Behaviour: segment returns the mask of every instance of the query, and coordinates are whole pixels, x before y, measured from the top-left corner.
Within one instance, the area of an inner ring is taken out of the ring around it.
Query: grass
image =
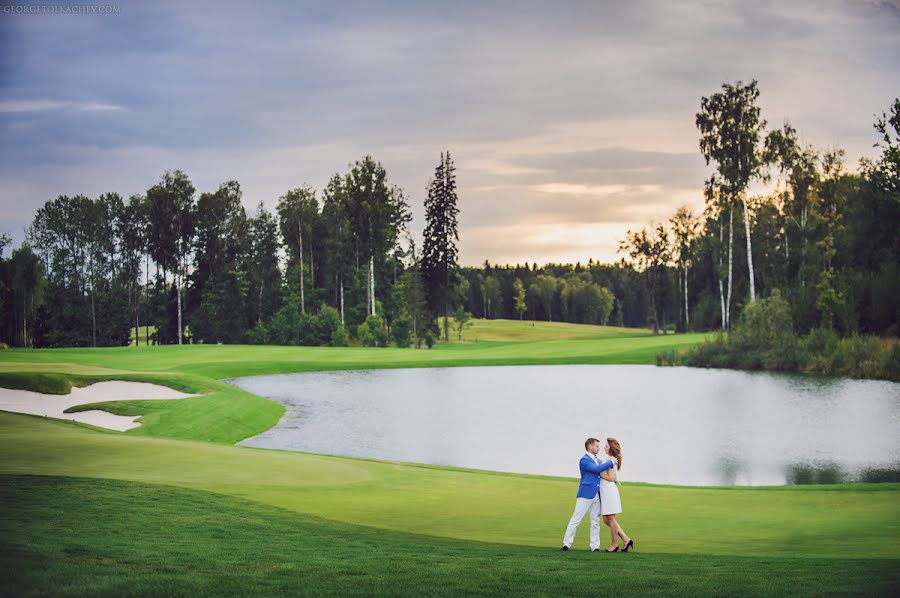
[[[620,518],[640,550],[635,555],[590,555],[585,521],[570,555],[556,551],[574,502],[574,481],[231,446],[236,440],[269,427],[281,416],[280,406],[215,380],[223,376],[367,367],[413,367],[515,363],[652,363],[659,346],[696,343],[700,335],[653,337],[641,331],[535,324],[538,341],[513,340],[527,324],[491,321],[476,325],[481,341],[441,345],[430,351],[395,349],[205,346],[0,352],[0,385],[33,383],[44,388],[103,379],[150,380],[206,396],[176,401],[123,401],[103,405],[115,413],[144,414],[145,426],[123,433],[103,431],[82,424],[0,412],[0,530],[3,594],[209,594],[452,594],[456,593],[585,594],[604,590],[627,594],[876,594],[894,591],[900,581],[900,484],[759,488],[686,488],[627,483],[621,488],[626,511]],[[615,559],[614,570],[593,561],[600,557]]]
[[[219,493],[260,502],[295,512],[351,524],[465,540],[556,548],[574,504],[575,482],[569,479],[504,474],[337,457],[198,442],[94,432],[86,427],[40,417],[0,413],[0,473],[106,478],[176,486]],[[623,484],[622,493],[627,510],[621,517],[622,524],[642,545],[642,552],[671,552],[697,554],[837,557],[842,556],[900,558],[900,512],[896,498],[900,483],[811,489],[807,487],[702,489]]]
[[[140,326],[138,329],[139,334],[138,337],[138,343],[142,345],[147,344],[147,340],[149,336],[156,332],[156,326]],[[130,345],[135,345],[135,332],[133,327],[130,329],[129,340]]]
[[[458,541],[393,532],[326,521],[249,501],[194,490],[103,479],[23,476],[0,476],[0,502],[8,507],[0,518],[0,534],[6,541],[0,567],[0,593],[21,596],[44,594],[108,596],[135,595],[211,596],[248,595],[417,595],[502,594],[539,596],[615,594],[622,595],[810,595],[818,593],[870,595],[891,593],[900,581],[900,570],[888,559],[738,557],[676,554],[599,555],[581,551],[564,554],[544,549]],[[58,508],[60,504],[77,505],[77,513]]]

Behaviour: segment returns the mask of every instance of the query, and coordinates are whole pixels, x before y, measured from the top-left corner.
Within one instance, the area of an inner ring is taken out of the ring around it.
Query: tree
[[[462,342],[462,335],[464,330],[472,326],[472,314],[464,309],[462,305],[459,305],[454,313],[454,326],[458,334],[458,340]]]
[[[290,190],[280,197],[276,209],[279,219],[279,226],[292,266],[299,274],[298,287],[301,313],[306,313],[305,286],[304,272],[305,268],[304,255],[304,237],[310,245],[312,241],[312,231],[319,217],[319,209],[314,190],[309,185]]]
[[[717,169],[722,181],[722,192],[720,196],[729,206],[729,308],[732,283],[732,273],[733,218],[731,209],[738,200],[743,203],[751,302],[755,300],[755,286],[751,242],[750,221],[746,198],[746,190],[750,181],[761,176],[764,164],[762,151],[759,147],[761,136],[766,124],[761,118],[761,112],[757,104],[759,93],[756,80],[752,80],[750,84],[744,85],[739,81],[733,84],[722,84],[723,91],[701,99],[701,111],[696,114],[696,124],[701,133],[700,148],[708,165],[711,159],[717,163]]]
[[[674,238],[675,248],[683,283],[678,286],[683,295],[684,319],[686,328],[690,324],[688,293],[688,269],[690,265],[690,252],[693,241],[697,234],[699,223],[688,206],[683,206],[677,209],[670,221]]]
[[[492,307],[500,302],[501,298],[501,291],[499,282],[494,276],[486,276],[482,283],[486,307],[485,317],[490,318],[494,312],[493,311]]]
[[[369,156],[365,156],[362,160],[355,163],[347,176],[345,184],[352,233],[355,238],[358,257],[368,264],[367,285],[367,314],[375,315],[376,298],[375,267],[376,258],[381,263],[385,260],[385,256],[395,245],[402,231],[411,218],[404,192],[398,187],[389,185],[384,167]]]
[[[527,308],[526,299],[526,293],[524,285],[520,279],[516,277],[514,284],[514,307],[519,316],[522,321],[523,315]]]
[[[142,286],[139,281],[141,272],[141,261],[147,254],[148,237],[147,233],[148,217],[148,206],[144,196],[137,194],[131,196],[125,205],[120,223],[119,237],[122,241],[122,268],[125,276],[129,283],[130,292],[128,296],[133,297],[135,348],[139,347],[139,337],[142,290]],[[147,260],[147,282],[149,282],[149,260]]]
[[[401,281],[407,312],[411,321],[413,341],[416,348],[420,347],[420,340],[423,329],[422,324],[426,321],[427,307],[426,295],[421,272],[420,259],[416,252],[415,241],[411,234],[407,233],[411,263],[409,267],[402,276]]]
[[[387,346],[388,340],[388,334],[383,325],[382,319],[378,316],[374,314],[370,314],[357,328],[357,338],[363,346],[372,347],[383,347]]]
[[[551,275],[541,274],[537,276],[532,284],[532,294],[537,297],[542,305],[547,316],[548,321],[552,322],[553,303],[559,288],[559,282],[557,278]]]
[[[404,311],[400,316],[394,319],[391,328],[391,336],[397,347],[404,348],[408,348],[411,342],[412,324],[412,320]]]
[[[201,193],[195,211],[195,269],[191,276],[193,284],[189,294],[193,311],[190,317],[192,336],[207,342],[238,342],[242,337],[247,326],[245,300],[247,283],[242,267],[248,237],[246,212],[241,202],[242,193],[238,181],[229,181],[220,185],[217,191]]]
[[[785,256],[788,263],[788,275],[796,277],[801,287],[805,287],[810,274],[808,270],[808,252],[810,238],[816,216],[817,202],[816,191],[820,181],[819,164],[820,154],[812,145],[801,146],[797,138],[796,130],[787,121],[782,128],[771,131],[767,136],[765,149],[767,163],[776,164],[782,175],[787,175],[786,188],[782,194],[783,204]],[[793,253],[791,242],[794,238]]]
[[[254,307],[249,314],[248,322],[260,324],[269,319],[280,308],[280,294],[282,282],[281,272],[278,262],[278,252],[280,248],[276,218],[260,202],[254,215],[248,222],[248,241],[243,270],[248,282],[248,291],[251,299],[248,305]]]
[[[26,347],[34,347],[35,323],[38,310],[44,305],[47,287],[47,282],[40,257],[32,251],[31,247],[26,243],[15,249],[8,260],[2,260],[3,249],[9,244],[9,236],[0,235],[0,316],[3,326],[0,330],[0,339],[10,345]]]
[[[660,303],[659,294],[664,268],[670,260],[668,233],[662,224],[654,224],[649,231],[645,228],[637,232],[627,231],[625,240],[620,243],[619,251],[626,251],[638,269],[643,271],[648,282],[649,294],[651,301],[651,322],[654,334],[658,334],[659,328],[658,308]]]
[[[451,282],[457,267],[458,216],[455,170],[450,154],[446,152],[441,154],[441,160],[429,185],[425,205],[426,227],[424,233],[424,242],[422,268],[429,304],[434,313],[442,313],[444,317],[444,339],[449,342],[449,328],[448,319]]]
[[[326,279],[333,284],[335,305],[339,308],[342,325],[346,326],[345,319],[345,303],[344,299],[345,281],[352,265],[353,252],[352,233],[350,227],[350,207],[345,185],[345,179],[336,173],[330,180],[323,193],[322,219],[326,236],[325,248],[326,252],[325,262],[327,274]]]
[[[194,198],[195,188],[186,174],[179,170],[164,173],[159,182],[151,187],[146,194],[149,210],[149,246],[152,259],[163,268],[164,276],[166,271],[173,271],[175,288],[177,295],[177,331],[178,345],[183,343],[182,289],[188,268],[187,261],[193,245],[195,203]]]

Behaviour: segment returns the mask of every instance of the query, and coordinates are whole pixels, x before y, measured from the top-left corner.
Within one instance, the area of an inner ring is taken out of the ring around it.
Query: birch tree
[[[760,144],[766,123],[761,117],[761,111],[757,104],[759,94],[756,79],[745,85],[740,81],[733,84],[722,84],[722,91],[701,99],[701,111],[697,113],[695,122],[701,133],[700,148],[707,163],[716,162],[718,172],[722,179],[723,199],[728,203],[729,223],[729,273],[732,270],[733,254],[733,206],[740,201],[743,206],[747,251],[750,297],[751,302],[755,301],[755,287],[751,238],[751,225],[746,193],[750,181],[763,175],[763,155]],[[726,310],[730,310],[731,275],[729,274],[729,300]]]

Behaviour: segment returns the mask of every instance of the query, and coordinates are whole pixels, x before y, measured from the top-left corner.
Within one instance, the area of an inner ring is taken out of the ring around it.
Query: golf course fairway
[[[102,379],[141,380],[205,396],[172,401],[125,401],[104,404],[104,409],[124,415],[143,415],[143,426],[121,433],[29,415],[0,413],[0,537],[3,545],[1,594],[6,595],[275,595],[279,594],[442,595],[463,593],[677,595],[890,594],[900,585],[900,484],[746,488],[696,488],[622,484],[624,512],[619,519],[636,542],[634,554],[598,554],[587,552],[587,521],[581,526],[572,552],[557,551],[574,503],[575,479],[515,475],[242,447],[233,443],[273,426],[284,411],[281,406],[218,381],[231,376],[351,368],[563,363],[653,363],[657,351],[698,342],[703,335],[651,336],[642,331],[586,326],[536,324],[480,322],[466,334],[479,342],[441,344],[430,350],[192,345],[109,349],[13,350],[0,352],[0,385],[54,393]],[[690,467],[679,455],[671,466]]]

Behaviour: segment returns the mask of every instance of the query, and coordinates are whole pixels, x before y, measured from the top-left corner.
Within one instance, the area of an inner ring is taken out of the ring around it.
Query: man
[[[590,546],[593,552],[600,552],[600,523],[599,474],[617,465],[615,457],[601,464],[597,456],[600,449],[600,441],[595,438],[588,438],[585,442],[586,454],[580,459],[581,480],[577,494],[575,510],[566,530],[563,545],[561,551],[568,551],[574,541],[577,528],[586,513],[590,510]]]

